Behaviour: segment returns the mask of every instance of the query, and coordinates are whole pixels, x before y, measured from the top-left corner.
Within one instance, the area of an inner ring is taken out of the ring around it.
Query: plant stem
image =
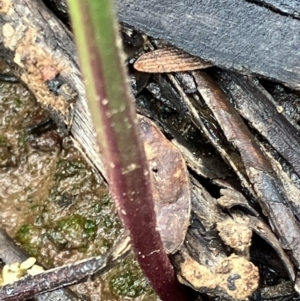
[[[158,296],[164,301],[185,301],[189,300],[186,287],[179,283],[169,259],[164,250],[159,233],[156,229],[156,219],[150,177],[143,144],[139,136],[139,132],[133,99],[130,92],[120,48],[121,41],[117,34],[117,26],[111,1],[105,0],[69,0],[70,11],[88,98],[88,102],[97,138],[105,163],[109,185],[116,202],[119,214],[124,224],[125,229],[129,231],[132,246],[138,261],[144,273],[151,283]]]

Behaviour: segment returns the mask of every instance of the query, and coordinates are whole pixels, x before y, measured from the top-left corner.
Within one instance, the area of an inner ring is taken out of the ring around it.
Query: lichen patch
[[[225,259],[218,266],[215,271],[211,271],[205,266],[200,264],[188,256],[184,260],[180,265],[182,278],[186,281],[195,289],[201,292],[207,292],[213,289],[221,290],[225,292],[230,296],[240,300],[244,300],[248,297],[252,295],[254,291],[258,288],[259,280],[259,275],[258,268],[244,257],[233,254]]]
[[[207,268],[205,266],[201,265],[190,257],[189,257],[181,264],[181,268],[182,276],[197,289],[200,290],[203,288],[215,289],[215,288],[217,284],[215,281],[215,277],[211,271]]]
[[[13,38],[15,34],[15,30],[13,26],[9,23],[5,23],[2,28],[2,33],[4,40],[4,45],[6,48],[10,48],[10,45]]]
[[[259,280],[259,272],[257,267],[252,263],[245,258],[232,254],[231,256],[223,260],[217,268],[216,273],[219,282],[219,286],[225,290],[229,295],[235,298],[243,300],[248,297],[252,295],[254,291],[258,288]]]
[[[41,71],[42,77],[45,82],[53,79],[58,75],[59,71],[59,70],[55,68],[55,67],[51,65],[47,65],[47,66],[42,67]]]
[[[238,251],[244,251],[248,249],[251,245],[252,231],[249,227],[247,221],[240,218],[235,219],[227,218],[226,220],[217,223],[217,230],[219,231],[219,235],[224,243],[234,249]]]
[[[14,62],[23,68],[24,72],[21,77],[21,78],[33,92],[39,102],[46,108],[50,108],[67,117],[71,105],[61,96],[54,95],[49,89],[47,85],[48,81],[56,77],[64,68],[62,64],[54,60],[49,53],[46,52],[40,43],[41,39],[36,29],[29,27],[25,34],[19,42],[15,50]]]

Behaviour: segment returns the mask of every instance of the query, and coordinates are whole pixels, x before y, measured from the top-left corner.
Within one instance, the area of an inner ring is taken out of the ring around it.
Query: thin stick
[[[3,286],[0,290],[0,300],[5,301],[16,301],[26,299],[38,294],[56,290],[60,288],[80,283],[89,280],[93,276],[98,276],[108,270],[113,266],[121,259],[128,255],[130,248],[129,238],[127,237],[118,242],[113,251],[105,255],[87,259],[68,265],[52,269],[40,274],[33,276],[27,276],[12,284]]]

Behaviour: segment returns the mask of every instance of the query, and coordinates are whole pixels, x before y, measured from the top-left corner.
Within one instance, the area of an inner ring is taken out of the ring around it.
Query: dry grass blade
[[[191,55],[176,48],[170,47],[155,50],[144,54],[135,62],[134,67],[138,71],[150,73],[162,73],[177,72],[190,71],[202,69],[207,68],[212,66],[212,63],[206,62],[199,58]]]

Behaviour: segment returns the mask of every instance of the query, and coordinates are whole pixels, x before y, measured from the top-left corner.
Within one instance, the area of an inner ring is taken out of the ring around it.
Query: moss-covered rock
[[[58,248],[63,249],[61,248],[68,249],[77,249],[84,250],[90,240],[94,238],[96,234],[97,230],[97,226],[95,222],[77,214],[58,220],[56,225],[53,229],[49,230],[49,236],[52,241]]]

